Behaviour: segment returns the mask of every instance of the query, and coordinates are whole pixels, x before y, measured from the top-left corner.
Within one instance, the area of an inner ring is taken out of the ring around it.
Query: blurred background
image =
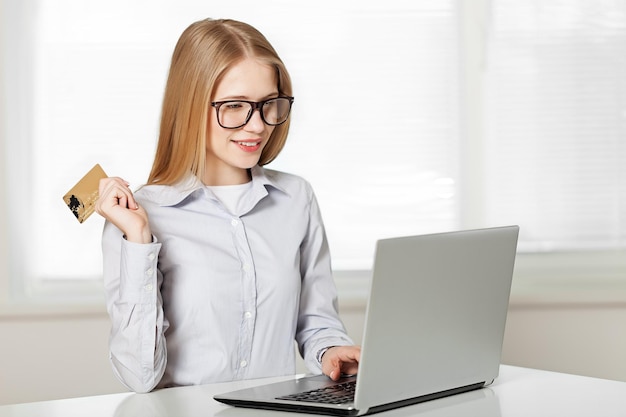
[[[215,2],[147,0],[0,0],[0,338],[0,404],[119,392],[125,390],[114,378],[108,362],[107,342],[109,326],[102,295],[100,237],[103,221],[96,215],[80,225],[61,198],[96,162],[110,175],[125,177],[135,189],[146,180],[154,156],[162,95],[172,51],[180,34],[192,22],[206,18],[233,18],[251,23],[267,36],[291,71],[295,98],[290,137],[282,154],[269,167],[301,175],[312,183],[322,209],[332,253],[342,317],[355,340],[360,341],[375,240],[386,237],[511,224],[520,224],[521,231],[503,354],[504,363],[626,381],[626,59],[626,0],[384,0],[292,2],[285,0]]]

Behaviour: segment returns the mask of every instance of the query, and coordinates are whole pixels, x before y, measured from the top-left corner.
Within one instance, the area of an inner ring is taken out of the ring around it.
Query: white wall
[[[116,380],[109,365],[107,349],[107,340],[109,328],[108,318],[105,314],[88,313],[75,315],[57,314],[0,316],[1,353],[0,358],[0,404],[25,402],[119,392],[125,388]]]
[[[617,380],[626,381],[626,303],[570,304],[557,304],[540,305],[524,304],[513,304],[509,311],[503,354],[503,363]]]

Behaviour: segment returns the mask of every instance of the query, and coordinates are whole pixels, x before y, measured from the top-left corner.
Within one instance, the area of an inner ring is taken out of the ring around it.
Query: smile
[[[240,149],[246,152],[254,152],[261,148],[261,141],[233,141]]]

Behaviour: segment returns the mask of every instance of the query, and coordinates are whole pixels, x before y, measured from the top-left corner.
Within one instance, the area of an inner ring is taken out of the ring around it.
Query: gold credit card
[[[99,196],[99,180],[108,177],[99,164],[97,164],[64,195],[63,200],[81,224],[95,211],[95,204]]]

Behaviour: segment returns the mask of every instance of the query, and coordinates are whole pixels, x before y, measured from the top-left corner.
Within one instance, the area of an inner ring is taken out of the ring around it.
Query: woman
[[[158,147],[148,183],[133,195],[123,178],[102,179],[96,211],[107,220],[103,234],[104,276],[107,306],[112,322],[110,341],[111,360],[117,376],[129,388],[140,393],[163,387],[293,374],[295,370],[294,339],[310,370],[338,380],[341,373],[356,373],[361,350],[348,337],[337,313],[336,292],[332,278],[329,250],[318,205],[310,185],[299,177],[262,168],[279,154],[286,140],[293,97],[289,73],[271,45],[256,29],[240,21],[208,19],[194,23],[184,31],[175,48],[165,91]]]

